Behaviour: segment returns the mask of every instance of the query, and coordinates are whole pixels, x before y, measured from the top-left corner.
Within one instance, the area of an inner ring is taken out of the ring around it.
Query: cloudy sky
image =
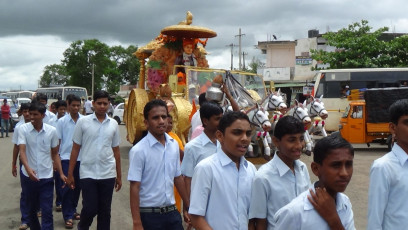
[[[194,14],[193,24],[210,28],[217,32],[218,36],[209,40],[206,49],[210,53],[207,57],[211,68],[230,69],[230,43],[238,44],[237,36],[240,27],[244,35],[242,39],[242,51],[246,52],[246,66],[254,56],[262,61],[265,57],[260,51],[254,48],[258,41],[265,41],[273,34],[280,40],[291,40],[307,37],[307,30],[318,29],[322,34],[328,30],[335,31],[366,18],[374,30],[387,25],[391,32],[408,33],[408,17],[406,13],[407,5],[405,0],[372,1],[366,0],[316,0],[312,1],[298,0],[210,0],[203,1],[191,0],[150,0],[146,1],[134,0],[71,0],[67,1],[57,0],[0,0],[0,90],[27,89],[36,89],[45,65],[59,64],[64,53],[72,41],[95,38],[110,45],[121,45],[125,47],[129,45],[143,46],[158,35],[161,29],[185,19],[186,10]],[[238,66],[238,48],[234,49],[234,67]]]

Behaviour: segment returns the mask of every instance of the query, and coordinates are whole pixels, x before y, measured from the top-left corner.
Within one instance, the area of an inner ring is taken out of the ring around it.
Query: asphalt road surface
[[[350,197],[353,207],[356,229],[366,229],[366,223],[369,177],[369,172],[372,162],[386,153],[387,151],[385,146],[373,144],[369,149],[364,145],[355,145],[354,172],[352,179],[345,193]],[[9,138],[0,138],[0,171],[1,185],[0,195],[1,199],[0,208],[0,229],[17,229],[20,224],[20,220],[19,199],[21,190],[19,181],[19,177],[16,178],[12,176],[11,171],[12,149],[11,134]],[[122,123],[120,130],[122,141],[120,146],[122,169],[122,181],[123,185],[121,191],[113,193],[111,225],[111,230],[127,229],[131,229],[132,225],[132,221],[129,202],[129,184],[127,177],[129,162],[128,154],[132,145],[126,141],[126,129]],[[56,212],[54,207],[54,230],[60,230],[65,229],[61,212]],[[313,183],[316,179],[310,169],[310,163],[313,157],[303,156],[301,160],[308,165],[312,181]],[[96,217],[90,229],[96,229]],[[81,211],[81,199],[78,210]],[[73,221],[75,230],[77,221]]]

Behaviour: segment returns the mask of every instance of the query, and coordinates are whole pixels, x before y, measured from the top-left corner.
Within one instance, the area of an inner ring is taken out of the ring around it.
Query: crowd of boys
[[[183,147],[181,142],[171,130],[171,117],[164,101],[156,99],[146,103],[143,113],[147,134],[129,151],[129,169],[127,178],[130,183],[130,206],[133,222],[133,229],[183,229],[182,218],[186,223],[188,229],[293,229],[355,229],[351,202],[344,193],[353,173],[354,150],[350,143],[335,135],[323,138],[316,143],[310,168],[319,181],[311,183],[307,167],[300,159],[304,145],[303,133],[305,129],[302,122],[291,116],[281,118],[275,128],[272,139],[278,150],[273,158],[258,169],[244,157],[251,140],[252,130],[248,115],[239,111],[226,112],[215,102],[200,102],[199,117],[201,121],[202,132]],[[30,104],[23,104],[20,109],[23,118],[16,126],[13,138],[14,147],[13,151],[12,174],[17,177],[17,158],[20,154],[20,179],[22,188],[20,206],[22,216],[20,229],[53,229],[52,203],[55,183],[56,194],[60,193],[61,209],[66,228],[73,228],[73,220],[79,220],[77,229],[88,229],[97,215],[97,230],[110,229],[111,206],[113,190],[119,191],[122,185],[119,144],[120,140],[117,122],[107,116],[110,96],[104,91],[97,91],[93,97],[93,112],[85,116],[80,115],[81,99],[74,95],[68,95],[66,102],[56,102],[57,115],[53,115],[46,108],[46,96],[40,95]],[[390,152],[373,163],[370,174],[368,229],[405,229],[408,223],[408,202],[401,198],[408,188],[408,163],[408,100],[399,100],[390,107],[390,130],[397,141]],[[175,187],[183,202],[183,210],[176,206]],[[83,207],[79,214],[76,210],[81,190]],[[39,210],[42,216],[40,225],[37,215]]]

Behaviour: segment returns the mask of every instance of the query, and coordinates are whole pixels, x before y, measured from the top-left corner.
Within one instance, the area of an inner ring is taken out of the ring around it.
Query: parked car
[[[118,104],[115,108],[113,112],[113,116],[112,116],[120,125],[123,120],[124,108],[124,103],[119,103],[121,104]]]

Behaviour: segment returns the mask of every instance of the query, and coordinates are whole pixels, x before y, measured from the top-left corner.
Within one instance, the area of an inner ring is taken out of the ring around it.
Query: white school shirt
[[[196,127],[199,127],[197,126],[202,125],[202,122],[200,116],[200,110],[197,110],[195,114],[192,116],[191,123],[191,130],[194,131]]]
[[[183,160],[181,164],[181,173],[189,178],[193,176],[195,166],[202,160],[212,155],[216,152],[217,147],[219,144],[218,139],[215,144],[209,139],[207,135],[203,132],[196,138],[186,144],[184,150],[184,156]]]
[[[391,151],[382,157],[374,161],[370,173],[370,181],[368,199],[368,220],[367,229],[373,230],[380,229],[408,229],[408,201],[406,197],[408,193],[408,155],[396,142]]]
[[[27,123],[19,126],[18,137],[18,145],[22,144],[26,145],[26,154],[29,166],[36,172],[39,179],[45,179],[53,177],[53,166],[51,154],[51,148],[58,147],[58,137],[55,128],[47,124],[43,123],[42,129],[38,132],[33,126],[31,122]],[[22,170],[23,174],[28,177],[28,173],[23,165]]]
[[[180,161],[179,146],[176,140],[175,140],[166,133],[165,134],[165,145],[161,144],[149,131],[148,134],[131,149],[129,153],[129,163],[128,180],[133,181],[140,182],[140,190],[139,194],[140,200],[140,207],[159,207],[173,205],[175,204],[174,193],[174,178],[181,175],[180,166]]]
[[[274,229],[274,225],[273,218],[276,212],[306,190],[311,187],[310,178],[307,167],[304,163],[299,160],[294,160],[294,167],[295,173],[293,173],[287,165],[281,160],[279,156],[275,154],[273,159],[259,168],[255,175],[252,186],[252,192],[250,209],[249,214],[250,219],[254,218],[267,219],[268,223],[268,230]]]
[[[80,178],[103,179],[116,178],[116,163],[112,147],[118,147],[120,143],[120,136],[117,122],[114,119],[110,118],[105,114],[105,119],[101,124],[94,113],[90,115],[85,116],[78,120],[74,130],[74,134],[72,139],[76,144],[81,145],[80,157],[81,161],[80,174]]]
[[[56,127],[57,120],[58,120],[57,116],[53,113],[51,112],[47,109],[45,113],[45,115],[43,119],[43,123],[49,124],[50,125],[54,127]]]
[[[88,113],[93,113],[92,106],[92,101],[90,100],[88,100],[84,103],[85,113],[90,114]]]
[[[57,125],[57,132],[59,140],[61,140],[59,151],[60,156],[61,160],[69,160],[70,158],[73,143],[72,139],[73,137],[76,124],[69,113],[59,119]],[[84,116],[78,113],[79,118],[78,116],[77,123],[81,117],[83,117]],[[77,160],[78,161],[80,161],[80,155]]]
[[[248,230],[248,216],[250,201],[252,180],[255,174],[256,170],[255,166],[243,157],[241,157],[239,171],[234,162],[223,152],[221,148],[217,148],[217,152],[211,156],[201,161],[195,168],[192,180],[189,214],[204,216],[208,224],[214,229],[244,230]]]
[[[14,144],[18,145],[18,130],[19,126],[22,126],[20,125],[25,124],[25,120],[23,120],[25,119],[21,120],[15,125],[13,133],[12,142]]]
[[[327,223],[318,213],[308,199],[307,196],[311,196],[309,189],[301,194],[287,205],[278,210],[274,217],[275,229],[290,230],[330,230],[330,229]],[[336,209],[343,227],[347,230],[355,230],[353,212],[351,203],[349,199],[345,194],[341,193],[337,193],[336,200]]]

